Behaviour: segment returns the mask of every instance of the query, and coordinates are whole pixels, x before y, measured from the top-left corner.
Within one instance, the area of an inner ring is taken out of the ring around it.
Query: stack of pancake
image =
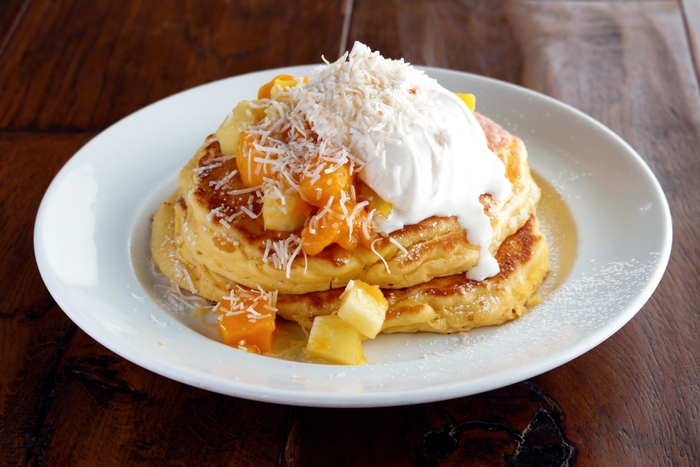
[[[217,303],[237,285],[277,292],[277,315],[310,329],[315,316],[331,314],[338,309],[341,294],[349,281],[357,279],[380,287],[389,304],[382,333],[426,331],[444,333],[465,331],[474,327],[500,324],[526,313],[526,307],[549,271],[547,243],[539,228],[535,212],[541,193],[531,176],[523,142],[489,119],[477,114],[477,118],[486,135],[488,146],[503,162],[512,187],[512,196],[504,201],[495,201],[487,194],[482,195],[481,202],[494,230],[490,249],[500,265],[499,274],[481,281],[468,280],[465,273],[475,266],[479,258],[479,248],[468,243],[466,233],[455,217],[432,217],[376,239],[369,248],[363,245],[349,252],[333,243],[316,256],[304,255],[299,242],[299,232],[280,232],[265,229],[261,211],[263,194],[258,190],[245,187],[236,169],[235,157],[222,154],[218,141],[212,134],[179,174],[179,187],[159,208],[153,218],[151,248],[154,261],[161,272],[181,287]]]

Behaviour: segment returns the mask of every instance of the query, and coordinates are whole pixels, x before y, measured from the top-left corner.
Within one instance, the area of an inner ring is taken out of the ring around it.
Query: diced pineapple
[[[391,213],[394,206],[380,197],[373,189],[363,182],[358,181],[357,186],[359,198],[364,201],[368,201],[368,211],[375,210],[375,213],[387,219]]]
[[[219,142],[223,155],[235,155],[238,149],[239,141],[242,130],[258,123],[264,116],[264,110],[251,105],[257,101],[249,101],[243,100],[237,105],[216,131],[215,135]]]
[[[364,363],[362,344],[362,334],[335,314],[325,316],[317,316],[313,322],[306,348],[309,355],[326,360],[330,362],[351,365],[356,365]]]
[[[358,280],[355,280],[350,283],[343,294],[340,307],[337,313],[339,317],[358,330],[365,336],[369,338],[375,338],[380,331],[384,322],[388,306],[388,302],[378,287]]]
[[[416,302],[413,300],[409,299],[395,304],[392,308],[393,312],[388,312],[381,331],[386,333],[403,332],[409,332],[415,324],[427,323],[435,320],[438,316],[434,309],[428,304]]]
[[[262,212],[265,230],[292,232],[299,230],[304,226],[307,216],[310,212],[311,206],[302,199],[298,192],[292,189],[289,189],[283,192],[278,190],[268,189],[263,196],[263,203]]]
[[[454,93],[465,103],[472,113],[475,111],[475,96],[472,94],[458,93]]]

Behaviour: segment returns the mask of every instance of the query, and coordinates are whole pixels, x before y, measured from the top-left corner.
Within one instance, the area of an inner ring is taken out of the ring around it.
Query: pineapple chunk
[[[356,365],[364,363],[362,344],[362,334],[335,314],[325,316],[317,316],[313,322],[306,348],[309,355],[326,360],[330,362],[351,365]]]
[[[475,109],[475,97],[473,94],[455,93],[461,100],[465,103],[472,113],[474,113]]]
[[[342,297],[340,307],[337,313],[339,317],[355,328],[368,338],[375,338],[380,331],[384,322],[388,306],[388,302],[378,287],[358,280],[350,282]]]
[[[301,229],[304,225],[308,214],[310,215],[311,206],[302,199],[298,192],[290,188],[284,192],[271,189],[267,189],[263,196],[263,203],[262,212],[265,230],[270,230],[288,232],[293,232]]]
[[[393,312],[388,312],[381,331],[386,333],[405,332],[410,331],[412,326],[422,323],[427,323],[436,319],[438,316],[434,309],[429,305],[424,303],[419,303],[410,299],[394,304]]]
[[[393,205],[382,198],[370,187],[362,181],[357,181],[357,188],[360,199],[368,201],[368,210],[370,211],[375,210],[376,214],[380,215],[387,220],[392,211]]]
[[[237,153],[241,132],[246,128],[256,124],[264,117],[264,110],[255,107],[249,104],[257,102],[244,100],[237,105],[216,131],[215,135],[219,142],[223,155],[234,155]]]

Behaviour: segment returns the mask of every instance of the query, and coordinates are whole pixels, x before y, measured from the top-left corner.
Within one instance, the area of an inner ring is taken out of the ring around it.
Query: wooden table
[[[0,2],[0,206],[0,288],[4,296],[0,310],[0,465],[229,465],[233,466],[406,465],[605,465],[698,465],[700,461],[699,368],[700,278],[700,0],[595,1],[501,0],[286,1],[4,0]],[[114,122],[159,99],[197,85],[246,72],[336,58],[357,39],[388,56],[413,63],[473,72],[525,86],[573,105],[610,127],[638,151],[664,187],[673,215],[674,245],[669,267],[656,292],[633,320],[601,345],[562,367],[512,386],[461,399],[410,406],[369,409],[319,409],[266,404],[206,392],[151,373],[108,351],[73,324],[56,304],[42,282],[34,260],[32,229],[41,196],[58,170],[80,147]]]

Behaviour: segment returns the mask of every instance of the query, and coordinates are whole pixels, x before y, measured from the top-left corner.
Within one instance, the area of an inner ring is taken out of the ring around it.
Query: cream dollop
[[[401,60],[386,59],[363,44],[356,42],[351,52],[337,61],[315,71],[305,89],[309,100],[306,104],[307,118],[320,138],[346,148],[360,167],[358,176],[394,208],[387,220],[377,218],[379,231],[386,234],[433,216],[457,216],[461,226],[466,229],[468,242],[480,247],[480,261],[466,274],[470,279],[481,280],[499,273],[498,263],[489,250],[493,234],[491,224],[479,200],[481,195],[487,193],[497,200],[507,199],[513,192],[502,161],[489,149],[482,129],[472,113],[460,98],[440,85],[433,79]]]
[[[457,216],[461,226],[466,229],[468,241],[481,248],[480,261],[467,274],[470,279],[481,280],[499,273],[498,263],[489,251],[493,233],[492,226],[479,200],[482,194],[486,193],[501,201],[511,195],[511,183],[506,179],[504,163],[487,147],[484,133],[474,116],[461,99],[435,83],[422,91],[428,95],[427,104],[420,108],[420,117],[411,119],[404,128],[396,128],[387,135],[375,134],[373,138],[377,152],[359,173],[359,177],[384,199],[394,206],[387,221],[378,220],[381,231],[388,233],[432,216]]]

